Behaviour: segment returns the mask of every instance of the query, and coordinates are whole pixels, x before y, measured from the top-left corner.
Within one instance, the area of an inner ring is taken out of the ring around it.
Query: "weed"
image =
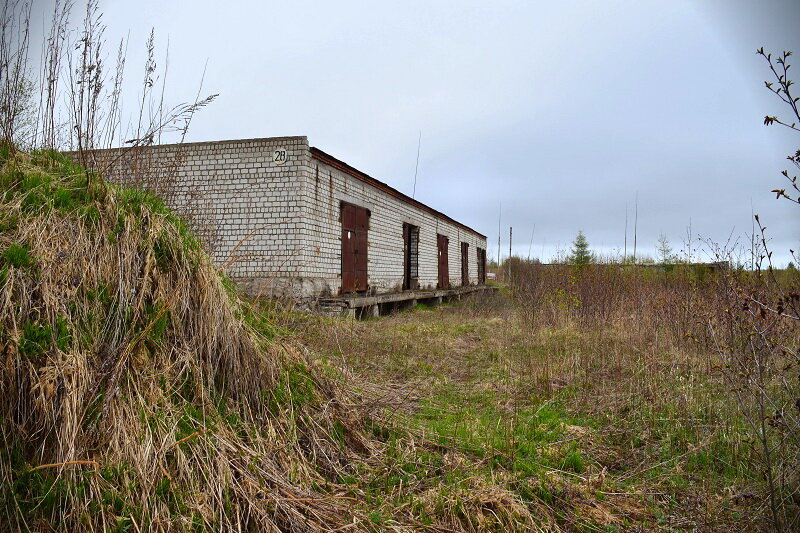
[[[30,358],[34,358],[45,354],[53,346],[62,351],[67,351],[71,342],[72,336],[66,321],[63,317],[59,316],[56,320],[53,328],[49,323],[27,322],[23,325],[23,329],[19,345],[19,351],[21,355]]]
[[[285,407],[300,408],[306,405],[313,405],[317,400],[316,386],[312,375],[308,368],[302,364],[297,364],[286,368],[271,393],[270,403],[270,407],[273,413],[277,415]]]
[[[593,530],[619,528],[624,520],[598,525],[596,517],[582,515],[581,497],[615,516],[617,506],[636,505],[637,524],[651,524],[659,512],[672,516],[697,512],[650,498],[640,492],[674,491],[689,499],[703,493],[719,524],[732,523],[737,507],[727,499],[725,510],[715,506],[712,496],[727,486],[749,487],[758,477],[751,467],[753,455],[744,422],[727,399],[724,388],[696,344],[687,341],[686,328],[699,334],[692,321],[684,320],[683,297],[672,295],[676,287],[696,287],[692,270],[677,267],[670,272],[636,274],[625,270],[602,270],[589,264],[571,279],[554,269],[529,288],[517,287],[508,295],[498,294],[493,300],[432,309],[430,313],[398,314],[374,323],[360,323],[357,332],[337,331],[338,323],[307,321],[299,335],[318,350],[341,356],[364,377],[404,391],[396,400],[410,422],[439,446],[477,459],[480,466],[471,468],[470,475],[478,479],[508,479],[508,487],[530,507],[550,517],[555,522]],[[428,470],[417,457],[402,463],[417,461],[418,469],[442,487],[460,483],[456,470]],[[389,468],[385,477],[374,481],[376,488],[411,483],[408,471]],[[575,485],[576,480],[595,480],[604,479],[591,494]],[[656,310],[637,307],[643,293],[663,307]],[[379,426],[373,430],[390,444],[399,437]],[[665,274],[675,280],[673,285],[663,283]],[[702,476],[702,488],[692,481]],[[622,493],[633,495],[620,502]]]
[[[0,234],[13,231],[17,229],[18,225],[18,216],[8,214],[0,218]]]
[[[0,256],[0,264],[9,265],[16,268],[29,268],[35,264],[35,257],[30,252],[29,245],[14,243],[4,250]]]

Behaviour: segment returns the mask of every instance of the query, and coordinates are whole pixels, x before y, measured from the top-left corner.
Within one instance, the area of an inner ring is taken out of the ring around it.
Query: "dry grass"
[[[471,530],[552,529],[545,504],[531,504],[501,480],[473,474],[476,457],[435,442],[391,416],[392,405],[373,386],[338,364],[325,361],[284,332],[275,317],[239,300],[234,288],[221,277],[190,232],[154,196],[92,180],[89,187],[84,172],[56,154],[5,154],[1,176],[4,194],[0,200],[0,344],[5,368],[0,382],[3,449],[0,471],[4,502],[0,521],[4,530],[174,531],[195,530],[311,531],[396,529]]]
[[[330,486],[329,479],[375,452],[347,393],[313,369],[313,363],[287,343],[272,339],[243,319],[247,313],[185,229],[152,196],[100,184],[87,191],[75,183],[81,172],[57,157],[25,157],[6,166],[1,214],[4,226],[0,241],[1,250],[23,250],[24,260],[6,253],[0,292],[4,370],[1,381],[4,452],[0,472],[5,492],[4,529],[35,530],[46,526],[61,530],[313,529],[353,523],[350,502]],[[345,432],[349,446],[342,448],[332,436],[335,426]]]
[[[670,283],[601,272],[533,277],[492,298],[361,322],[299,315],[270,304],[242,302],[187,230],[154,196],[93,180],[87,188],[84,172],[52,153],[4,159],[0,205],[0,342],[5,370],[1,381],[4,450],[0,467],[4,496],[2,523],[7,530],[297,530],[542,530],[761,529],[764,525],[763,483],[743,421],[726,390],[702,321],[710,301],[697,279]]]
[[[536,288],[517,286],[492,298],[432,309],[424,308],[368,322],[310,320],[294,328],[297,335],[315,350],[345,361],[356,373],[377,383],[401,418],[444,446],[467,454],[482,463],[472,474],[493,480],[521,496],[530,509],[545,505],[540,523],[556,529],[688,529],[740,531],[766,528],[768,511],[753,442],[721,371],[720,360],[703,337],[705,309],[714,280],[691,277],[668,280],[661,272],[632,277],[627,273],[565,271],[541,275]]]

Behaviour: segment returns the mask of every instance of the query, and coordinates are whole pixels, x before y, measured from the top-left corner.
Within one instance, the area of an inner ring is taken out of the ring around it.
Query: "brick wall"
[[[402,290],[404,258],[403,222],[419,226],[419,274],[418,283],[420,288],[436,288],[438,277],[438,260],[437,233],[449,236],[449,274],[451,287],[461,286],[461,242],[468,242],[469,274],[470,284],[478,284],[477,246],[486,249],[486,239],[476,233],[407,202],[354,177],[344,171],[312,156],[303,195],[303,210],[309,218],[308,249],[312,256],[305,262],[306,268],[304,275],[309,285],[315,287],[317,292],[338,294],[341,284],[341,224],[339,218],[340,205],[342,201],[368,208],[371,212],[369,234],[368,259],[368,278],[370,289],[377,293]]]
[[[106,150],[95,153],[95,165],[100,169],[112,164],[106,173],[110,180],[132,185],[142,185],[155,190],[180,214],[188,219],[218,265],[225,265],[226,273],[248,292],[275,295],[303,296],[301,275],[303,264],[305,243],[301,236],[305,218],[301,205],[303,177],[309,163],[310,155],[306,137],[280,137],[273,138],[151,146],[135,150]],[[285,161],[275,161],[277,150],[286,150]]]
[[[337,295],[341,285],[341,237],[340,206],[342,201],[366,207],[371,211],[368,252],[369,283],[371,291],[378,293],[401,290],[403,279],[403,222],[419,227],[419,288],[436,288],[438,278],[437,233],[449,236],[449,266],[451,287],[461,286],[461,242],[469,243],[469,272],[471,285],[477,283],[477,247],[486,248],[486,239],[445,217],[413,205],[324,162],[313,157],[306,137],[279,137],[274,138],[154,146],[135,150],[107,150],[94,153],[98,168],[109,167],[105,175],[114,181],[153,188],[180,214],[189,220],[215,260],[243,290],[255,294],[308,298]],[[280,151],[286,151],[285,161],[275,160]]]

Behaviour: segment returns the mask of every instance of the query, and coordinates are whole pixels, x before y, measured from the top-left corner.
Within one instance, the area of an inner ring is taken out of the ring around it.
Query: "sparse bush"
[[[797,529],[800,518],[800,432],[800,380],[796,379],[796,369],[800,363],[800,287],[796,278],[779,275],[773,265],[764,226],[759,215],[754,215],[761,236],[753,235],[752,272],[729,268],[718,278],[717,291],[722,304],[716,312],[709,312],[705,318],[714,347],[720,356],[732,396],[748,423],[753,436],[753,447],[757,452],[759,470],[767,486],[765,499],[770,511],[772,528],[776,531]],[[766,88],[778,96],[790,109],[793,116],[789,121],[768,115],[763,119],[766,126],[778,124],[799,132],[795,119],[799,121],[798,98],[792,96],[793,81],[788,77],[790,51],[786,51],[775,58],[761,48],[756,52],[766,60],[775,81],[765,81]],[[782,188],[772,190],[776,197],[800,205],[800,198],[797,177],[784,170],[782,174],[792,188],[788,191]],[[717,261],[732,263],[730,250],[716,247]],[[800,150],[786,157],[796,168],[800,168]]]

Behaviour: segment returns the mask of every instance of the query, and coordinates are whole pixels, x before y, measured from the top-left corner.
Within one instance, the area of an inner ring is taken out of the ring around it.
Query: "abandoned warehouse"
[[[343,311],[368,308],[377,314],[379,305],[427,298],[442,299],[481,289],[486,277],[486,236],[310,145],[306,137],[296,136],[227,141],[190,143],[95,151],[91,155],[96,166],[104,166],[108,178],[125,184],[150,187],[190,220],[216,262],[241,289],[251,294],[287,298],[309,305],[340,305]]]

